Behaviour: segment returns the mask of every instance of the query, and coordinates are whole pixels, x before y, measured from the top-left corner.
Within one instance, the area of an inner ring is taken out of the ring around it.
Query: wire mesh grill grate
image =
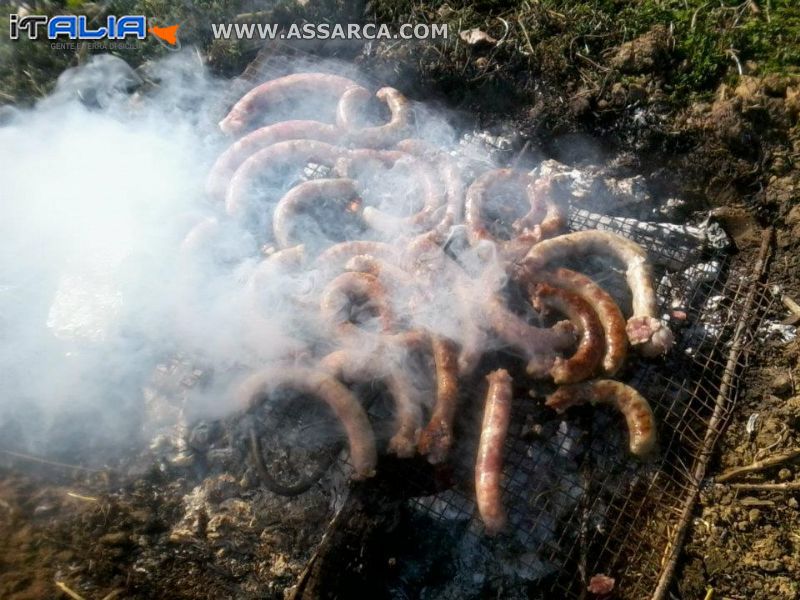
[[[629,237],[646,248],[656,268],[662,312],[673,317],[676,345],[667,357],[650,362],[633,356],[619,379],[637,388],[651,403],[658,423],[659,451],[646,463],[628,455],[627,433],[619,415],[608,409],[577,409],[561,417],[543,408],[541,400],[517,395],[514,402],[511,428],[505,447],[504,498],[510,521],[509,531],[493,539],[485,536],[474,502],[474,452],[478,441],[474,430],[459,442],[458,462],[453,465],[452,487],[430,496],[423,481],[429,474],[406,481],[413,497],[406,502],[401,528],[408,525],[407,553],[397,557],[399,567],[385,585],[393,598],[476,598],[501,592],[503,597],[585,598],[588,578],[598,573],[615,577],[616,597],[638,599],[651,596],[672,548],[685,503],[699,486],[692,475],[703,452],[713,445],[734,405],[738,389],[722,384],[727,370],[740,374],[746,360],[743,354],[731,365],[728,358],[741,319],[748,319],[747,335],[751,335],[774,302],[772,295],[750,276],[749,269],[726,250],[710,246],[701,228],[651,223],[594,213],[579,206],[570,210],[570,230],[604,229]],[[244,77],[261,80],[285,74],[289,68],[285,56],[266,54],[251,65]],[[385,402],[371,404],[370,417],[378,424],[391,418]],[[480,416],[480,391],[477,386],[470,411]],[[605,287],[613,290],[613,272]],[[747,303],[755,292],[752,312]]]
[[[618,597],[640,599],[651,595],[670,551],[686,497],[697,487],[692,474],[709,435],[715,439],[734,405],[736,386],[719,395],[736,326],[745,313],[748,295],[757,286],[756,313],[760,319],[773,301],[772,295],[746,274],[747,265],[739,265],[725,250],[709,250],[697,242],[692,246],[665,242],[654,235],[632,235],[633,220],[591,214],[579,209],[573,212],[570,225],[573,230],[603,228],[643,242],[657,268],[662,312],[670,314],[678,297],[687,316],[676,330],[676,345],[666,358],[650,362],[633,357],[620,379],[636,388],[651,402],[658,424],[660,452],[646,463],[629,455],[624,424],[611,409],[587,408],[557,416],[542,409],[540,401],[518,397],[514,405],[511,429],[505,447],[504,494],[510,522],[509,532],[493,540],[485,537],[474,505],[473,476],[468,459],[457,468],[455,488],[444,493],[410,501],[411,509],[443,522],[462,523],[463,537],[474,538],[457,546],[456,561],[467,561],[466,568],[482,575],[470,584],[442,585],[438,590],[427,589],[427,597],[479,597],[487,584],[481,577],[494,578],[492,589],[519,590],[522,596],[582,598],[591,575],[605,574],[615,578]],[[701,264],[715,266],[699,279],[690,275]],[[720,420],[709,430],[717,403]],[[750,332],[759,324],[753,319]],[[735,369],[745,366],[741,358]]]

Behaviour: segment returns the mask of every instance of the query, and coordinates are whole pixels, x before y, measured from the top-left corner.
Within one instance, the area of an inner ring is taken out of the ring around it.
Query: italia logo
[[[47,39],[55,41],[61,39],[89,41],[107,40],[123,40],[130,37],[141,40],[145,39],[148,33],[152,34],[161,44],[170,49],[180,49],[180,43],[177,34],[180,25],[159,27],[155,26],[148,27],[146,17],[141,15],[108,16],[104,25],[94,28],[90,28],[85,15],[59,15],[51,17],[43,15],[32,15],[22,16],[14,14],[9,16],[9,37],[13,40],[19,39],[21,32],[25,32],[29,39],[38,39],[41,33]]]

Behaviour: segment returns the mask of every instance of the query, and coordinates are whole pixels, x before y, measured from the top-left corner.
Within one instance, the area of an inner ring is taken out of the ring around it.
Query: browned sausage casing
[[[486,241],[497,244],[501,254],[512,259],[521,258],[535,244],[545,237],[556,234],[563,229],[566,221],[563,209],[551,199],[549,180],[537,181],[529,174],[511,169],[495,169],[478,177],[467,190],[465,216],[469,241],[474,247]],[[513,237],[507,241],[495,238],[484,223],[483,208],[493,188],[502,184],[512,185],[524,194],[531,210],[512,224]]]
[[[224,152],[220,155],[212,167],[207,178],[206,190],[215,199],[224,200],[226,191],[232,177],[241,164],[254,153],[273,144],[284,141],[298,139],[308,139],[331,143],[335,143],[341,136],[341,131],[335,126],[315,121],[295,120],[276,123],[256,130],[236,141]]]
[[[576,352],[569,358],[556,357],[550,373],[556,384],[575,383],[589,378],[597,371],[604,352],[604,334],[599,318],[590,305],[578,295],[563,289],[543,283],[535,286],[533,299],[534,307],[538,310],[547,307],[567,316],[580,334],[580,341]]]
[[[369,274],[357,272],[345,272],[338,276],[327,286],[323,292],[320,306],[323,317],[339,335],[347,337],[371,333],[351,322],[346,314],[354,298],[358,298],[367,301],[371,308],[376,309],[380,331],[376,335],[387,332],[393,327],[394,317],[386,291],[377,279]]]
[[[591,382],[562,386],[547,398],[546,405],[561,413],[573,406],[586,403],[596,404],[601,403],[613,405],[623,414],[626,420],[630,438],[629,445],[631,453],[640,456],[646,455],[654,448],[656,441],[656,432],[653,412],[647,400],[635,389],[621,382],[610,380],[597,380]]]
[[[429,423],[421,433],[419,444],[420,453],[426,455],[430,464],[439,464],[445,461],[453,442],[453,425],[456,412],[458,397],[458,367],[456,345],[451,341],[438,337],[434,337],[431,342],[436,374],[436,399]]]
[[[273,215],[273,231],[276,242],[282,249],[298,244],[299,240],[295,239],[292,227],[292,221],[298,213],[309,206],[327,200],[338,200],[343,204],[357,196],[355,182],[348,179],[317,179],[301,183],[294,187],[282,197],[275,208]]]
[[[416,440],[422,425],[422,415],[421,400],[408,371],[402,364],[395,364],[394,357],[377,357],[372,354],[363,354],[353,350],[338,350],[322,358],[321,367],[335,377],[351,382],[362,382],[383,379],[396,405],[396,432],[389,442],[388,450],[401,458],[414,456],[416,450]]]
[[[566,268],[559,268],[552,271],[536,271],[528,276],[528,282],[532,284],[540,282],[564,289],[583,298],[596,312],[603,327],[605,338],[605,350],[603,362],[603,370],[606,375],[614,375],[622,366],[627,355],[628,343],[625,319],[618,305],[611,296],[589,277]],[[529,292],[534,293],[534,286],[529,286]]]
[[[444,185],[445,203],[445,210],[443,215],[430,232],[437,243],[443,243],[453,226],[461,223],[463,216],[465,191],[461,172],[456,163],[448,153],[429,143],[418,139],[407,139],[398,143],[396,147],[399,151],[407,152],[434,164]]]
[[[255,179],[265,175],[276,176],[280,170],[287,168],[295,169],[299,173],[309,162],[333,167],[337,160],[347,153],[346,149],[315,140],[290,140],[273,144],[253,154],[242,163],[231,179],[226,194],[226,210],[229,215],[239,217],[246,214],[249,191]]]
[[[278,104],[293,99],[300,100],[304,98],[330,97],[336,104],[347,89],[359,86],[356,82],[350,79],[335,75],[311,72],[293,74],[268,81],[254,88],[244,95],[232,108],[229,113],[219,124],[220,129],[226,134],[240,134],[255,120],[257,116]]]
[[[364,479],[374,475],[377,459],[377,453],[373,432],[366,413],[357,399],[340,383],[328,374],[318,370],[298,367],[271,367],[260,370],[248,377],[236,390],[235,401],[242,410],[251,408],[264,397],[280,389],[291,389],[323,401],[330,407],[342,425],[347,435],[354,472],[354,479]]]
[[[502,502],[503,449],[510,421],[512,401],[512,379],[506,370],[501,369],[490,373],[487,377],[489,385],[484,408],[484,413],[475,469],[475,481],[477,505],[487,533],[493,535],[499,532],[505,527],[507,518]]]
[[[385,87],[378,90],[375,95],[379,101],[386,103],[391,114],[389,122],[380,126],[366,127],[360,127],[361,117],[371,97],[370,93],[364,88],[360,86],[350,88],[344,92],[338,104],[336,117],[337,125],[345,131],[347,141],[357,146],[374,147],[385,147],[393,144],[407,136],[411,123],[412,113],[409,101],[402,93],[392,87]]]
[[[365,171],[374,173],[374,168],[392,169],[398,166],[407,166],[414,174],[414,184],[418,181],[421,187],[422,208],[415,213],[407,216],[398,216],[372,206],[365,207],[363,213],[364,221],[377,231],[393,234],[397,233],[414,232],[429,226],[443,203],[444,198],[437,181],[437,175],[428,163],[409,153],[397,150],[373,150],[357,149],[351,151],[336,163],[336,170],[339,175],[357,180]],[[407,189],[400,189],[400,200],[408,196]]]
[[[626,265],[626,278],[632,294],[633,306],[633,316],[628,320],[627,332],[630,343],[639,347],[640,351],[647,356],[654,356],[667,352],[673,343],[672,332],[658,320],[658,308],[652,267],[648,261],[647,254],[643,248],[631,240],[609,232],[596,230],[589,230],[570,233],[540,242],[533,246],[522,261],[522,267],[533,274],[552,260],[565,257],[571,257],[595,253],[615,257]]]

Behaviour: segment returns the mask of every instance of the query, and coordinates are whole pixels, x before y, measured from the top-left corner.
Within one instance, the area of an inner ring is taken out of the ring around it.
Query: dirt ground
[[[683,215],[712,208],[742,253],[756,255],[762,227],[776,228],[766,281],[778,293],[800,303],[800,75],[792,66],[765,70],[756,60],[732,59],[702,81],[701,92],[675,98],[675,82],[687,74],[687,55],[669,24],[643,27],[637,38],[609,35],[600,42],[584,31],[570,45],[563,40],[573,36],[555,8],[538,17],[549,34],[525,43],[519,28],[507,36],[514,44],[497,44],[503,30],[491,29],[495,41],[443,50],[435,45],[375,44],[336,54],[355,61],[375,78],[442,104],[489,130],[515,131],[520,147],[527,141],[538,155],[577,165],[596,160],[598,153],[614,157],[620,174],[642,174],[659,198],[686,198]],[[333,498],[313,494],[278,506],[276,497],[259,490],[246,470],[210,469],[211,476],[198,488],[199,477],[175,478],[169,470],[146,454],[126,463],[123,471],[86,472],[65,466],[33,464],[5,455],[0,466],[0,597],[14,600],[65,597],[52,582],[61,582],[87,598],[161,598],[165,589],[175,598],[218,598],[246,592],[248,597],[283,597],[283,589],[299,576],[308,557],[296,536],[319,540],[322,530],[306,523],[325,523],[332,514]],[[797,456],[718,484],[714,478],[728,470],[800,449],[800,341],[755,338],[748,343],[749,367],[741,380],[737,407],[715,453],[671,592],[673,599],[800,599],[800,460]],[[378,3],[370,9],[388,19],[441,17],[447,5],[392,8]],[[268,522],[267,515],[274,510],[288,511],[296,525],[292,535]],[[487,15],[508,16],[502,7],[477,4],[468,15],[478,24]],[[193,512],[175,500],[192,493],[213,509]],[[774,319],[790,318],[791,312],[778,301]],[[230,529],[245,514],[249,529]],[[214,45],[209,56],[230,55]],[[253,57],[243,52],[239,65]]]

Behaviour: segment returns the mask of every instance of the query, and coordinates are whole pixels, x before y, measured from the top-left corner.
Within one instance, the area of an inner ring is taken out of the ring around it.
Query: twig
[[[784,305],[793,315],[782,321],[783,324],[793,325],[799,321],[800,321],[800,305],[796,302],[790,297],[784,294],[782,295],[781,300]]]
[[[58,462],[28,454],[20,453],[8,450],[0,449],[0,453],[2,453],[17,458],[48,465],[90,472],[99,473],[105,472],[105,470]]]
[[[751,273],[752,286],[747,295],[733,334],[733,339],[721,380],[713,412],[710,419],[700,454],[695,465],[689,491],[682,507],[669,557],[662,570],[656,587],[650,600],[663,600],[666,596],[670,583],[675,572],[685,538],[692,520],[692,515],[713,449],[715,443],[720,433],[720,428],[727,410],[734,384],[734,380],[747,331],[754,314],[757,284],[763,277],[770,253],[774,230],[770,227],[763,231],[759,253]]]
[[[97,498],[83,495],[72,492],[67,492],[66,495],[73,498],[80,500],[94,502],[98,502],[99,500]]]
[[[610,71],[610,69],[599,64],[594,61],[586,56],[585,56],[579,52],[575,52],[575,55],[580,58],[602,71],[606,72]]]
[[[747,465],[730,469],[715,478],[717,483],[722,483],[745,474],[756,472],[768,469],[792,460],[800,456],[800,449],[795,449],[790,451],[775,455],[765,459],[757,461]]]
[[[741,483],[721,484],[733,490],[746,491],[787,491],[800,490],[800,482],[785,482],[781,483]]]
[[[519,163],[524,155],[528,150],[531,144],[530,140],[526,140],[526,141],[522,148],[516,156],[512,162],[510,166],[511,169],[516,169]]]
[[[517,21],[522,32],[525,38],[528,48],[530,51],[531,55],[535,55],[535,51],[532,45],[531,40],[528,33],[526,28],[520,19],[518,17]]]
[[[736,65],[739,77],[743,75],[743,69],[736,50],[731,47],[726,52],[732,59]]]
[[[63,582],[59,581],[55,581],[55,585],[65,594],[74,600],[85,600],[85,598],[70,588]]]

